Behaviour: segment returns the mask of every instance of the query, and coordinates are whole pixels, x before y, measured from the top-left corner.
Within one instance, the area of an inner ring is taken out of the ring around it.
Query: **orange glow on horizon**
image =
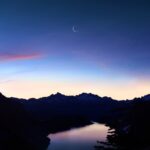
[[[66,95],[77,95],[82,93],[83,92],[96,94],[100,96],[108,96],[118,100],[131,99],[135,98],[136,97],[140,97],[149,93],[150,85],[148,82],[134,82],[126,84],[112,84],[112,85],[101,83],[96,82],[98,83],[72,82],[73,83],[67,82],[54,82],[56,83],[49,81],[32,81],[28,80],[24,81],[20,80],[14,80],[16,81],[7,82],[2,84],[0,93],[1,92],[8,97],[28,98],[33,98],[31,97],[37,98],[51,95],[52,94],[59,92]]]

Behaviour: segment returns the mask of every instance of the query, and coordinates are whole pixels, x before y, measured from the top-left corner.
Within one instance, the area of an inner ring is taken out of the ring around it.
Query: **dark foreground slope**
[[[26,111],[24,107],[20,102],[18,99],[17,101],[15,100],[9,99],[0,94],[0,150],[20,149],[27,150],[27,149],[38,150],[45,150],[48,144],[49,144],[49,140],[41,130],[41,128],[42,127],[38,126],[38,122],[31,118]]]
[[[148,95],[141,98],[134,99],[132,102],[132,108],[124,117],[120,117],[116,118],[111,122],[107,122],[109,123],[107,124],[110,128],[110,129],[107,136],[107,141],[106,143],[102,142],[97,142],[99,143],[98,146],[95,146],[96,149],[101,150],[150,150],[150,95]]]

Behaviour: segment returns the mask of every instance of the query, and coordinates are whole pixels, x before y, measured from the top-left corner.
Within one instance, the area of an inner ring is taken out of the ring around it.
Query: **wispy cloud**
[[[0,81],[0,84],[3,84],[14,81],[15,80],[2,80],[4,81]]]
[[[27,60],[39,58],[43,56],[41,53],[36,53],[24,54],[26,53],[20,54],[21,53],[18,54],[6,53],[4,54],[0,54],[0,61],[8,61],[23,60]]]

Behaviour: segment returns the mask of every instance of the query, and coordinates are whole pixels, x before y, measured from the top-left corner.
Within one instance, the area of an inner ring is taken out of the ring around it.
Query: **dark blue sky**
[[[37,97],[43,96],[55,92],[62,92],[66,94],[77,94],[81,92],[92,92],[101,95],[106,95],[118,98],[129,98],[139,95],[145,94],[149,92],[150,84],[150,25],[150,2],[146,0],[63,0],[2,0],[0,2],[0,66],[1,70],[0,77],[0,84],[2,91],[8,95],[16,95],[20,97],[28,97],[32,96]],[[73,25],[78,32],[72,31]],[[20,94],[16,93],[19,88]]]

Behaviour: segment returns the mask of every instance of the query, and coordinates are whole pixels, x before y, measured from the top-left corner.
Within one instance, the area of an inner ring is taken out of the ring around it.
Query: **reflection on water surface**
[[[108,127],[104,126],[106,125],[95,123],[94,124],[79,128],[72,129],[68,131],[58,133],[54,134],[50,134],[49,136],[51,139],[51,143],[48,149],[49,150],[93,150],[97,140],[100,140],[105,141],[106,139],[108,128]]]

